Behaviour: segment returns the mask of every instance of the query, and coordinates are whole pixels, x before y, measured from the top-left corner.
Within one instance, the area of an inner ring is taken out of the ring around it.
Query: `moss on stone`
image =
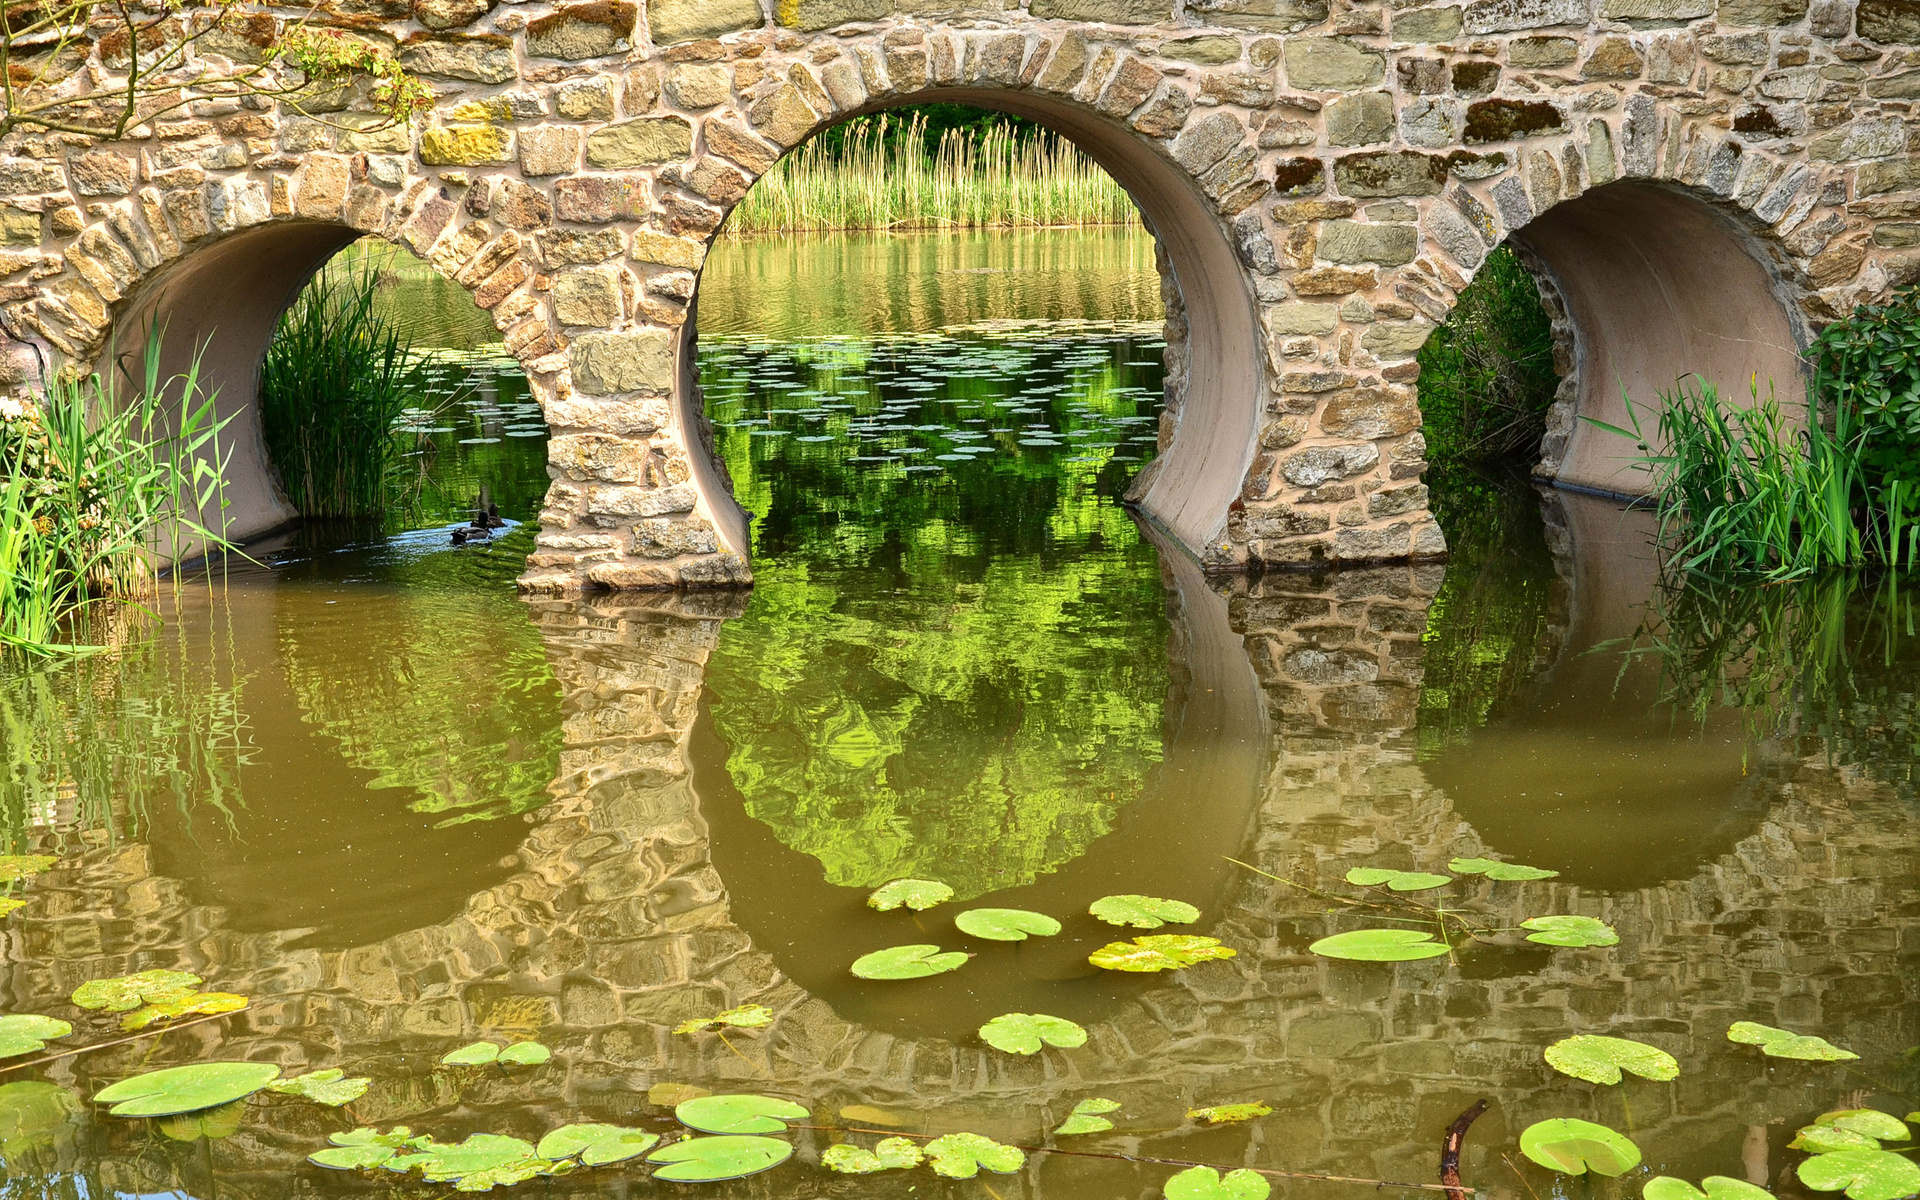
[[[1505,99],[1489,99],[1469,105],[1466,114],[1465,141],[1471,144],[1505,141],[1566,131],[1563,115],[1553,104],[1543,101],[1528,101]]]

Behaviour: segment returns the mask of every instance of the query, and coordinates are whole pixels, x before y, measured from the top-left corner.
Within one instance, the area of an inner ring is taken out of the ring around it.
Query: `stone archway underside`
[[[1137,496],[1144,511],[1210,567],[1401,560],[1445,553],[1427,506],[1414,355],[1491,246],[1513,235],[1554,277],[1568,306],[1580,369],[1545,448],[1547,472],[1587,487],[1630,488],[1603,447],[1584,448],[1574,418],[1620,390],[1662,387],[1682,372],[1718,372],[1733,393],[1756,371],[1784,385],[1806,330],[1920,272],[1920,157],[1908,154],[1909,65],[1920,27],[1895,1],[1701,0],[1488,0],[1415,6],[1320,0],[1028,0],[1024,7],[961,1],[896,7],[882,0],[716,0],[496,5],[495,0],[337,0],[312,17],[385,41],[440,93],[432,113],[414,129],[384,127],[354,102],[324,121],[265,106],[211,99],[106,146],[21,129],[0,144],[0,387],[31,390],[45,364],[88,363],[147,312],[190,326],[161,276],[244,231],[303,222],[404,243],[469,288],[527,368],[551,426],[551,488],[525,585],[533,590],[726,585],[750,578],[742,526],[691,414],[688,319],[708,244],[732,204],[791,146],[846,115],[904,103],[958,98],[1036,116],[1074,135],[1132,189],[1159,238],[1189,320],[1188,384],[1162,431],[1161,465]],[[194,53],[245,59],[281,31],[280,9],[260,5],[249,32],[206,39]],[[238,533],[274,524],[277,498],[251,479]],[[300,277],[294,241],[247,244],[286,263],[274,277]],[[67,88],[113,75],[97,47]],[[230,378],[235,403],[251,399],[251,384]],[[229,319],[215,338],[247,334]]]

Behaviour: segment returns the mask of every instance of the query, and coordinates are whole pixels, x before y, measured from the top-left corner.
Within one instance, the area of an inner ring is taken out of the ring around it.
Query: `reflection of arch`
[[[1135,490],[1141,510],[1191,553],[1206,556],[1223,533],[1226,510],[1237,496],[1251,457],[1264,400],[1261,336],[1250,273],[1238,257],[1212,200],[1197,180],[1122,123],[1041,86],[1026,91],[988,87],[951,87],[899,94],[851,112],[832,115],[807,135],[859,113],[928,102],[961,103],[1029,118],[1069,138],[1127,189],[1160,244],[1189,321],[1191,365],[1172,425],[1172,435]],[[744,517],[722,483],[722,468],[710,460],[695,460],[695,474],[715,502],[715,521],[727,546],[744,557],[748,545]],[[678,406],[682,421],[695,428],[704,421],[691,369],[696,322],[690,319],[683,328]]]
[[[1807,339],[1804,321],[1783,278],[1791,269],[1783,253],[1763,242],[1739,215],[1727,212],[1689,191],[1629,181],[1602,186],[1551,208],[1512,235],[1534,265],[1546,272],[1566,309],[1574,343],[1573,368],[1551,416],[1539,475],[1567,486],[1638,495],[1646,490],[1645,474],[1631,469],[1632,443],[1590,425],[1584,418],[1630,428],[1624,396],[1644,409],[1688,373],[1718,385],[1729,401],[1745,404],[1748,378],[1775,384],[1785,401],[1796,397],[1802,370],[1798,349]],[[1653,417],[1643,413],[1642,425],[1653,434]]]

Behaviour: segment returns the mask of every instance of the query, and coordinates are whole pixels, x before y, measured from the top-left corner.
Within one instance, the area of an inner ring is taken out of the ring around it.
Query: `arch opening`
[[[1631,428],[1627,397],[1650,434],[1649,408],[1688,374],[1718,385],[1723,399],[1746,404],[1749,382],[1794,394],[1803,376],[1802,349],[1809,340],[1786,259],[1724,208],[1677,188],[1641,181],[1623,181],[1596,188],[1549,209],[1515,232],[1510,239],[1531,268],[1543,274],[1563,309],[1572,345],[1534,474],[1558,486],[1619,496],[1644,495],[1647,476],[1632,465],[1635,448],[1592,422]]]
[[[1237,498],[1252,458],[1266,393],[1262,334],[1250,277],[1211,202],[1180,167],[1157,154],[1140,137],[1104,117],[1044,96],[985,88],[942,88],[936,93],[899,96],[840,115],[809,135],[860,116],[936,101],[1021,117],[1069,140],[1125,188],[1157,242],[1183,308],[1188,336],[1185,377],[1177,395],[1169,395],[1171,436],[1135,482],[1128,498],[1139,511],[1202,562],[1231,554],[1221,542],[1228,507]],[[724,548],[745,557],[750,549],[747,514],[731,496],[720,467],[710,452],[690,455],[692,470]],[[696,373],[698,289],[682,329],[676,407],[684,429],[702,430],[704,417]]]

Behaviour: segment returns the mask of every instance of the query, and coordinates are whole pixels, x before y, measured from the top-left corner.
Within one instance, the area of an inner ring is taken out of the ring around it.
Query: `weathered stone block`
[[[609,56],[630,49],[637,16],[637,6],[624,0],[595,0],[591,3],[567,6],[529,23],[526,28],[527,53],[531,56],[577,61]]]
[[[629,168],[681,161],[692,153],[692,131],[690,123],[681,116],[641,118],[615,123],[594,131],[586,138],[586,160],[591,166],[605,168]]]
[[[1863,197],[1894,192],[1920,190],[1920,158],[1903,158],[1862,164],[1857,170],[1855,180],[1856,195]]]
[[[1337,307],[1329,303],[1293,303],[1270,307],[1264,316],[1270,332],[1275,336],[1324,336],[1335,331],[1339,320]]]
[[[351,178],[347,160],[339,155],[317,152],[307,156],[296,175],[295,215],[309,219],[332,220],[340,217]]]
[[[75,193],[84,196],[124,195],[131,192],[134,180],[133,161],[123,155],[107,151],[93,151],[75,156],[69,161],[69,171]]]
[[[1328,104],[1323,111],[1329,143],[1336,146],[1362,146],[1386,141],[1391,135],[1394,127],[1394,109],[1391,96],[1384,92],[1365,92],[1341,97]]]
[[[1322,409],[1320,423],[1323,431],[1333,436],[1369,440],[1401,436],[1421,427],[1421,415],[1414,397],[1408,393],[1393,389],[1363,388],[1334,396]]]
[[[729,100],[732,94],[731,73],[725,66],[714,64],[681,63],[670,69],[665,80],[665,93],[670,100],[681,107],[697,110],[714,107]]]
[[[1464,136],[1468,144],[1496,142],[1565,133],[1567,129],[1564,114],[1552,102],[1515,100],[1497,98],[1475,102],[1467,107]]]
[[[704,260],[706,249],[704,242],[642,230],[634,232],[631,255],[636,261],[697,271]]]
[[[1629,38],[1615,36],[1600,39],[1581,67],[1581,78],[1592,80],[1618,80],[1638,78],[1643,68],[1642,57]]]
[[[1444,186],[1447,176],[1446,160],[1438,156],[1408,151],[1379,151],[1345,155],[1335,161],[1335,184],[1341,194],[1358,198],[1374,198],[1439,194]]]
[[[1860,36],[1880,43],[1909,45],[1920,44],[1920,0],[1860,0],[1855,13],[1856,28]]]
[[[1312,37],[1288,39],[1283,50],[1284,69],[1289,86],[1306,91],[1352,91],[1377,85],[1384,78],[1385,60],[1382,54],[1341,38]]]
[[[1809,0],[1720,0],[1716,13],[1718,24],[1735,26],[1774,26],[1795,24],[1806,16]]]
[[[1310,447],[1296,452],[1281,461],[1281,475],[1295,487],[1316,487],[1327,482],[1360,474],[1374,468],[1380,459],[1378,449],[1370,443],[1359,445]]]
[[[583,121],[611,121],[614,116],[614,96],[612,80],[604,75],[588,79],[567,81],[554,92],[554,106],[557,114],[570,120]]]
[[[1163,57],[1205,65],[1221,65],[1239,61],[1242,55],[1242,45],[1238,38],[1215,35],[1204,35],[1173,40],[1162,44],[1160,53]]]
[[[1469,33],[1482,34],[1569,25],[1586,26],[1590,20],[1589,0],[1477,0],[1466,7],[1465,26]]]
[[[1379,322],[1369,327],[1362,337],[1362,347],[1381,357],[1407,357],[1416,353],[1425,343],[1433,328],[1430,324],[1418,322]]]
[[[449,34],[403,44],[398,57],[402,65],[419,74],[489,84],[501,84],[514,80],[518,75],[512,40],[502,37],[481,36],[463,37]]]
[[[602,224],[618,220],[638,220],[646,215],[650,208],[647,180],[643,174],[602,176],[581,176],[557,180],[554,185],[555,214],[563,221]]]
[[[549,463],[568,478],[579,482],[594,481],[631,484],[642,482],[651,447],[648,442],[592,433],[554,435],[548,442]]]
[[[665,330],[640,330],[627,332],[585,334],[573,341],[570,360],[575,389],[590,395],[603,395],[642,390],[666,391],[672,387],[675,368],[675,334]]]
[[[594,231],[546,230],[536,236],[545,264],[554,267],[591,264],[605,261],[622,253],[625,245],[618,229],[603,229]]]
[[[58,165],[25,159],[0,159],[0,196],[15,198],[60,190],[65,185]]]
[[[342,113],[333,118],[335,123],[344,127],[337,133],[339,149],[348,153],[361,152],[373,154],[404,155],[412,150],[411,133],[407,122],[391,120],[377,114]]]
[[[819,30],[855,22],[881,20],[892,12],[890,0],[775,0],[774,15],[776,23],[791,28],[803,30]]]
[[[529,176],[548,176],[564,174],[574,170],[578,163],[581,145],[581,131],[561,126],[536,126],[520,130],[518,135],[520,164],[523,173]]]
[[[1874,118],[1860,117],[1839,128],[1815,138],[1808,146],[1808,157],[1817,161],[1847,162],[1902,153],[1907,149],[1907,131],[1903,121],[1894,117]]]
[[[486,165],[503,164],[513,161],[511,131],[495,126],[441,126],[428,128],[421,133],[421,161],[428,165]]]
[[[1125,25],[1149,25],[1169,21],[1173,14],[1173,5],[1167,0],[1032,0],[1030,11],[1037,18]]]
[[[0,245],[13,246],[38,246],[42,240],[42,214],[37,211],[29,211],[0,202]]]
[[[1695,20],[1713,14],[1715,0],[1603,0],[1601,10],[1602,19],[1635,22],[1663,23]]]
[[[757,0],[648,0],[647,15],[652,41],[661,46],[719,36],[729,32],[755,28],[764,23],[765,17]]]
[[[1371,224],[1348,221],[1328,221],[1321,227],[1316,254],[1323,260],[1344,265],[1370,263],[1386,266],[1396,266],[1411,262],[1417,253],[1419,241],[1417,228],[1413,225],[1391,224]]]
[[[1463,21],[1461,8],[1449,6],[1406,10],[1393,13],[1391,21],[1391,37],[1393,41],[1407,43],[1436,43],[1452,41],[1461,33]]]
[[[1429,148],[1442,148],[1457,143],[1464,127],[1459,102],[1443,97],[1417,99],[1401,112],[1400,127],[1403,139],[1411,145]]]
[[[1205,20],[1209,25],[1284,33],[1290,33],[1325,21],[1329,14],[1328,0],[1189,0],[1186,11]],[[1255,63],[1263,68],[1269,64]]]
[[[1375,271],[1335,267],[1326,267],[1296,272],[1291,280],[1295,292],[1302,296],[1344,295],[1373,288],[1376,283]]]
[[[497,0],[414,0],[413,15],[425,28],[440,31],[461,28],[470,25],[491,11]]]
[[[561,325],[606,328],[616,325],[622,319],[621,290],[616,268],[603,266],[562,272],[554,277],[552,293],[554,316]]]
[[[632,553],[645,557],[664,558],[690,554],[712,554],[719,550],[717,534],[703,522],[662,517],[639,521],[634,525]]]

